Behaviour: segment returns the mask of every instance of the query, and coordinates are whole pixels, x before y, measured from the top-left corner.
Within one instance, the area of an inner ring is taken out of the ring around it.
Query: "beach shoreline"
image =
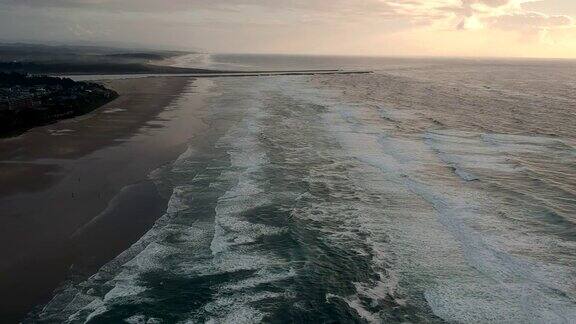
[[[3,317],[2,322],[18,322],[36,305],[44,303],[51,297],[54,289],[71,276],[88,276],[139,239],[165,211],[168,197],[160,193],[149,176],[150,172],[175,159],[185,148],[192,131],[170,131],[170,119],[165,114],[194,81],[190,78],[168,78],[158,77],[107,81],[102,83],[121,94],[118,99],[86,115],[33,129],[18,137],[0,140],[0,182],[6,184],[0,188],[0,211],[4,225],[0,231],[0,252],[4,256],[0,262],[0,270],[3,274],[0,283],[1,298],[6,301],[0,306]],[[202,121],[198,119],[194,130],[202,130]],[[154,138],[161,134],[162,144]]]

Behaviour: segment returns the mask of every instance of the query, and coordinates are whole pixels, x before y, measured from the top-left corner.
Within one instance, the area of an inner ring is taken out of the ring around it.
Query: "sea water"
[[[358,323],[452,322],[479,323],[576,323],[576,64],[569,61],[511,61],[374,59],[237,56],[206,56],[196,63],[254,68],[375,68],[375,74],[228,78],[209,80],[209,123],[215,126],[210,154],[198,154],[192,145],[175,161],[150,175],[157,185],[173,191],[167,211],[144,237],[89,279],[63,289],[36,317],[39,322],[98,323],[241,323],[274,322],[317,323],[325,322]],[[225,119],[226,127],[216,127]]]

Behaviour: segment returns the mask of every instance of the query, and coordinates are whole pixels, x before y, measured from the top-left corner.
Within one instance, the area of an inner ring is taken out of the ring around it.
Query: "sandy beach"
[[[73,276],[83,277],[92,273],[138,239],[166,209],[167,198],[159,192],[148,176],[154,170],[178,156],[192,136],[206,127],[199,118],[187,118],[190,127],[171,127],[171,104],[179,99],[179,94],[192,86],[193,80],[188,78],[144,78],[104,82],[120,94],[118,99],[85,116],[34,129],[18,137],[0,140],[0,213],[3,225],[0,229],[0,271],[3,275],[0,280],[2,322],[13,322],[21,319],[33,306],[46,301],[62,281]],[[201,106],[202,97],[198,95],[198,104],[190,103],[190,107]]]

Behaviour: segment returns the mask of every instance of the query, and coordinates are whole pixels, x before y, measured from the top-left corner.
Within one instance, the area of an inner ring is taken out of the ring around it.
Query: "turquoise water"
[[[198,154],[196,138],[179,159],[149,175],[158,186],[172,190],[168,211],[142,239],[85,282],[72,285],[55,296],[37,317],[44,322],[137,323],[336,323],[474,322],[523,323],[568,323],[576,321],[576,200],[575,67],[567,62],[504,64],[461,62],[382,64],[375,75],[257,77],[201,80],[210,112],[205,119],[212,127],[203,143],[211,149]],[[235,59],[225,63],[248,66],[251,59]],[[192,109],[182,97],[177,109]],[[217,56],[209,64],[221,64]],[[275,67],[295,64],[283,61]]]

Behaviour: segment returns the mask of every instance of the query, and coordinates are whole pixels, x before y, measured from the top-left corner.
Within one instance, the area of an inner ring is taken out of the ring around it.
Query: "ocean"
[[[135,244],[86,280],[67,284],[34,316],[34,322],[91,323],[445,323],[576,323],[576,61],[370,58],[244,55],[198,55],[181,58],[175,65],[234,70],[335,69],[372,69],[373,74],[250,77],[195,80],[190,86],[201,88],[207,97],[211,141],[209,153],[198,154],[192,144],[178,159],[149,174],[151,181],[172,195],[164,216]],[[187,110],[196,91],[184,91],[171,113]]]

